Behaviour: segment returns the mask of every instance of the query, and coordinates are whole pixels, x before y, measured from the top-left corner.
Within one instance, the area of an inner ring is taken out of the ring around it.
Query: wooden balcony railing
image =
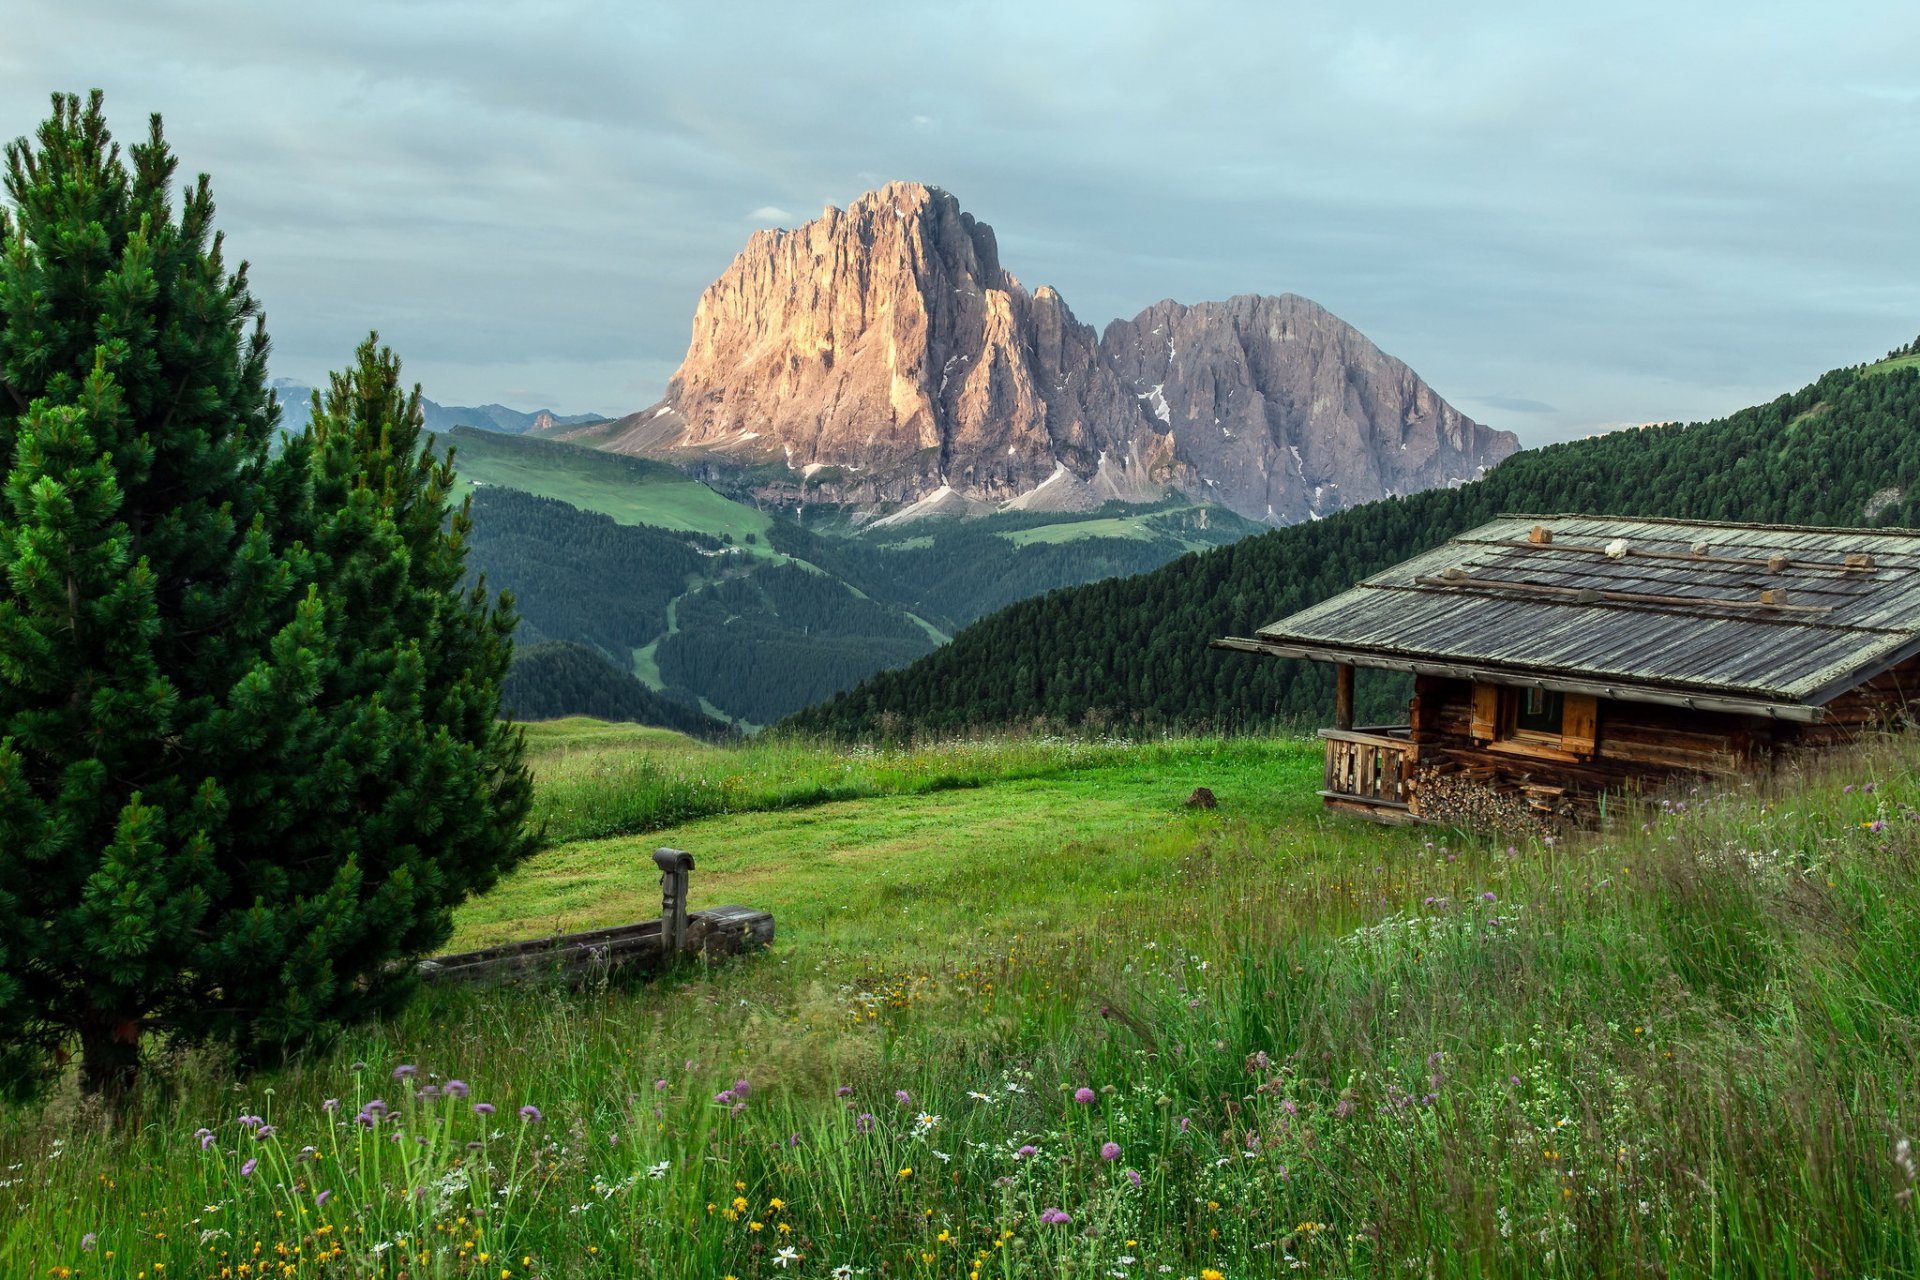
[[[1323,729],[1319,731],[1326,744],[1324,783],[1321,796],[1344,807],[1365,806],[1399,811],[1399,820],[1406,821],[1412,799],[1409,785],[1418,753],[1405,725],[1347,729]]]

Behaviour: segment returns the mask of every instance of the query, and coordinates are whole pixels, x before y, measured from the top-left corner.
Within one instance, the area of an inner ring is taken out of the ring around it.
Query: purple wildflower
[[[912,1105],[912,1098],[910,1093],[904,1090],[898,1090],[895,1094],[896,1100],[902,1105]]]
[[[412,1065],[402,1065],[395,1068],[392,1074],[393,1078],[397,1080],[407,1079],[417,1074],[417,1068]]]
[[[855,1125],[856,1131],[861,1134],[868,1134],[873,1132],[876,1126],[875,1117],[870,1113],[863,1112],[856,1118]]]
[[[532,1104],[526,1104],[519,1109],[519,1114],[524,1120],[536,1123],[544,1119],[539,1108]]]
[[[851,1095],[854,1091],[852,1086],[842,1085],[835,1088],[835,1097],[846,1097]]]
[[[1074,1091],[1073,1098],[1075,1102],[1084,1105],[1091,1104],[1096,1101],[1097,1096],[1091,1088],[1083,1086]]]
[[[275,1127],[270,1125],[263,1125],[254,1132],[253,1136],[256,1141],[264,1139],[274,1134],[276,1131]]]
[[[1177,1121],[1177,1131],[1183,1134],[1188,1132],[1191,1125],[1191,1118],[1186,1116],[1180,1116]]]
[[[1843,794],[1851,794],[1854,792],[1855,788],[1853,784],[1848,784],[1843,787]]]
[[[1134,1188],[1142,1186],[1142,1175],[1136,1170],[1129,1168],[1124,1170],[1124,1174]]]
[[[1102,1159],[1110,1162],[1118,1159],[1121,1154],[1121,1148],[1119,1144],[1111,1140],[1101,1145],[1100,1152]]]
[[[259,1162],[257,1158],[249,1158],[241,1167],[240,1174],[243,1178],[252,1176],[257,1167]]]
[[[1072,1220],[1070,1215],[1056,1207],[1047,1207],[1042,1210],[1040,1217],[1042,1223],[1053,1225],[1062,1225],[1069,1224]]]
[[[341,1105],[339,1098],[328,1098],[323,1101],[322,1108],[324,1112],[331,1113],[338,1111]]]
[[[315,1207],[324,1207],[333,1194],[330,1189],[319,1191],[315,1198]]]
[[[1344,1118],[1352,1113],[1354,1106],[1353,1102],[1347,1098],[1341,1098],[1335,1108],[1335,1117]]]
[[[457,1099],[464,1099],[470,1095],[470,1089],[467,1083],[459,1079],[453,1079],[446,1082],[442,1090],[445,1096]]]
[[[495,1114],[496,1108],[493,1104],[484,1102],[472,1104],[471,1110],[476,1114],[485,1116]]]
[[[1492,891],[1486,891],[1481,895],[1481,899],[1486,902],[1491,903],[1497,901],[1497,895]]]
[[[88,1232],[81,1238],[80,1247],[83,1251],[90,1252],[94,1250],[98,1242],[98,1234],[93,1232]]]
[[[729,1117],[737,1116],[746,1109],[747,1104],[744,1102],[736,1102],[729,1110]]]
[[[729,1090],[723,1090],[714,1096],[714,1102],[724,1105],[731,1104],[735,1101],[735,1095],[733,1091]]]
[[[1030,1144],[1020,1146],[1015,1155],[1015,1159],[1026,1158],[1030,1158],[1038,1154],[1038,1148]]]
[[[733,1084],[732,1091],[737,1098],[744,1099],[748,1097],[751,1091],[751,1083],[745,1079],[739,1079]]]
[[[669,1086],[669,1082],[664,1078],[654,1080],[654,1089],[657,1091],[665,1091]]]
[[[389,1111],[389,1107],[382,1099],[376,1098],[365,1104],[362,1109],[366,1114],[377,1117],[383,1116]]]

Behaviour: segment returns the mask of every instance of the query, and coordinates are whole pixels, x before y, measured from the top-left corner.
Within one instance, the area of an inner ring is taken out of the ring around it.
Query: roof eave
[[[1488,683],[1543,688],[1607,698],[1805,723],[1819,722],[1826,714],[1821,706],[1554,673],[1512,669],[1490,664],[1385,653],[1378,651],[1296,641],[1274,641],[1240,637],[1227,637],[1211,641],[1210,648],[1268,656],[1330,662]]]

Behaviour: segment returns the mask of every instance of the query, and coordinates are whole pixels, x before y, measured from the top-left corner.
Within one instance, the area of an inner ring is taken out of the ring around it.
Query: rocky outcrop
[[[1472,480],[1518,448],[1516,436],[1481,426],[1453,408],[1406,366],[1318,304],[1296,295],[1246,296],[1189,306],[1163,300],[1132,320],[1110,323],[1101,341],[1102,356],[1175,442],[1175,458],[1198,482],[1196,496],[1204,495],[1249,518],[1289,524],[1358,503]]]
[[[1241,298],[1189,308],[1165,302],[1097,337],[1050,287],[1029,292],[1002,266],[993,232],[937,188],[897,182],[793,230],[761,230],[698,302],[689,350],[660,404],[581,433],[585,443],[687,463],[708,474],[731,467],[747,472],[770,499],[831,501],[929,514],[971,513],[1007,504],[1034,510],[1091,508],[1106,500],[1150,501],[1175,488],[1256,518],[1285,523],[1375,497],[1470,478],[1517,447],[1513,437],[1471,423],[1352,328],[1303,298]]]

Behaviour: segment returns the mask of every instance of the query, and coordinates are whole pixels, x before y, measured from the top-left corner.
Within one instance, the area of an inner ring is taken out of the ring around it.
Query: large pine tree
[[[8,468],[0,520],[0,1078],[27,1088],[77,1041],[88,1088],[120,1087],[133,1075],[146,1031],[229,1038],[252,1052],[300,1043],[405,991],[403,957],[445,935],[451,904],[525,851],[526,782],[514,741],[491,724],[512,618],[456,592],[465,526],[446,521],[446,476],[402,430],[387,464],[334,429],[317,452],[303,439],[272,456],[277,410],[265,385],[267,341],[243,267],[227,271],[204,176],[173,206],[174,161],[155,117],[147,141],[122,155],[110,138],[98,96],[58,96],[36,139],[9,146],[0,221],[0,465]],[[335,419],[354,419],[355,369]],[[449,842],[478,839],[471,864]]]

